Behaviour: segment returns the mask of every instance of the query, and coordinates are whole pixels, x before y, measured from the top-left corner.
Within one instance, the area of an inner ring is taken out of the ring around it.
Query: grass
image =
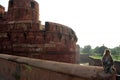
[[[120,61],[120,55],[113,55],[112,57],[114,61]],[[102,56],[98,55],[93,55],[95,56],[90,56],[91,58],[98,59],[102,59]]]
[[[120,55],[116,55],[112,56],[112,58],[116,61],[120,61]]]
[[[101,56],[95,55],[93,56],[89,56],[92,58],[97,59],[101,59],[103,57]]]

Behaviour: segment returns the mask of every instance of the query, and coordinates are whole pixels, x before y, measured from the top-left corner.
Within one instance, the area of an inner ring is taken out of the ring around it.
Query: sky
[[[77,44],[78,44],[82,47],[84,47],[86,45],[91,45],[93,49],[94,48],[97,46],[101,46],[104,44],[106,47],[113,48],[120,45],[120,36],[119,38],[120,30],[119,31],[120,23],[120,0],[35,0],[39,3],[40,11],[40,22],[41,20],[43,25],[46,22],[44,21],[49,21],[58,23],[63,24],[70,27],[71,28],[75,31],[78,38],[78,40]],[[6,12],[7,10],[8,0],[1,0],[0,3],[2,5],[6,8]]]

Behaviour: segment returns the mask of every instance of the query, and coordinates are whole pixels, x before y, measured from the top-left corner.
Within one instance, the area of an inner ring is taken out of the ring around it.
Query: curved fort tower
[[[57,61],[61,62],[76,63],[78,59],[78,54],[80,54],[76,51],[77,49],[76,45],[77,39],[77,38],[74,31],[70,28],[61,24],[50,22],[46,22],[45,25],[41,25],[41,23],[39,20],[39,5],[36,1],[32,0],[9,0],[9,3],[8,10],[6,13],[4,7],[0,5],[0,52],[2,53],[20,56],[23,56],[37,58],[41,59]]]

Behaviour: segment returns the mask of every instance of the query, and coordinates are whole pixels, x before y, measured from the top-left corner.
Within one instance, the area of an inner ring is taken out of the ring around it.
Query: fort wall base
[[[7,80],[115,80],[115,76],[110,74],[106,74],[103,72],[103,68],[102,67],[86,66],[82,66],[75,64],[64,63],[58,62],[49,61],[37,59],[23,57],[7,55],[3,54],[0,54],[0,66],[1,64],[0,71],[0,75],[5,77],[6,79]]]

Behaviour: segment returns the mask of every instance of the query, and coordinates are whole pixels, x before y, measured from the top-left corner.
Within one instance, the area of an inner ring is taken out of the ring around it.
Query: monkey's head
[[[110,50],[109,49],[105,49],[104,54],[105,55],[111,55]]]

